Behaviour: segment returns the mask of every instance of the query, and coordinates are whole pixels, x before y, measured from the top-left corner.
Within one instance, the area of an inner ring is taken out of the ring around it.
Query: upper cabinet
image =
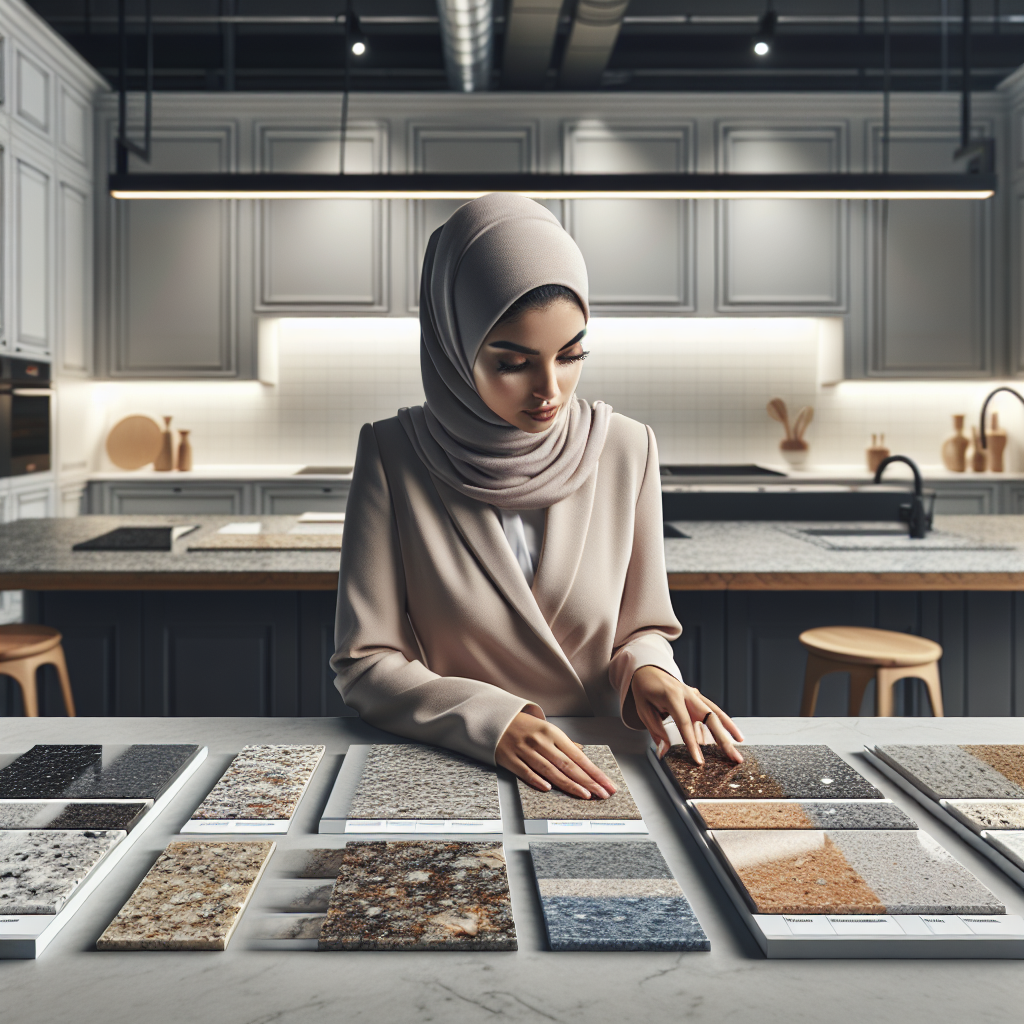
[[[53,316],[51,306],[52,274],[50,235],[51,226],[52,182],[50,175],[26,160],[15,159],[15,269],[17,304],[17,325],[14,353],[29,353],[49,356],[51,352]]]
[[[724,312],[770,312],[839,313],[846,309],[848,255],[846,202],[808,199],[724,200],[717,203],[717,308]],[[825,173],[846,171],[846,124],[772,128],[720,124],[718,138],[720,169],[726,173]]]
[[[20,46],[15,47],[15,113],[20,123],[27,125],[41,134],[49,136],[52,130],[52,111],[53,75],[44,62]]]

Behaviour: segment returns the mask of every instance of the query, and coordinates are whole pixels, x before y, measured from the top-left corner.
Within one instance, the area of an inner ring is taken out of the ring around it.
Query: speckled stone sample
[[[319,940],[320,950],[379,950],[498,951],[518,949],[502,845],[489,842],[399,841],[348,842]]]
[[[127,834],[123,831],[77,831],[20,830],[16,831],[0,831],[0,915],[56,914],[90,872]]]
[[[295,940],[304,939],[318,939],[325,919],[324,914],[314,915],[282,914],[272,916],[262,921],[254,933],[254,938],[265,939]]]
[[[963,744],[962,748],[974,757],[989,765],[1013,783],[1024,788],[1024,745],[1018,744]]]
[[[419,744],[376,744],[371,746],[348,813],[350,819],[497,819],[501,818],[496,770],[455,752]]]
[[[881,793],[826,745],[743,745],[739,747],[745,760],[740,765],[728,760],[716,745],[701,746],[706,764],[696,766],[683,744],[672,746],[665,756],[663,763],[685,798],[776,799],[882,799]]]
[[[36,745],[0,772],[0,799],[156,799],[167,789],[199,748],[194,745],[165,745],[142,744],[126,747],[103,748],[99,746]]]
[[[345,847],[337,848],[317,848],[304,851],[302,863],[296,872],[296,877],[303,878],[327,879],[335,880],[341,871]]]
[[[694,801],[693,806],[707,829],[743,829],[915,829],[918,825],[896,805],[882,801],[832,802],[824,801],[799,802],[795,801],[736,801],[722,802]]]
[[[769,914],[797,913],[810,914],[1004,914],[1006,908],[989,890],[926,834],[916,830],[890,831],[831,830],[825,831],[785,830],[713,831],[712,837],[745,890],[754,912]]]
[[[986,841],[1010,860],[1019,868],[1024,869],[1024,831],[1007,831],[984,835]]]
[[[290,820],[325,750],[322,745],[247,745],[232,761],[225,773],[192,816],[193,820],[241,819],[246,820]]]
[[[975,756],[962,746],[945,744],[941,745],[880,745],[875,749],[880,757],[934,799],[1024,799],[1024,788],[1006,777],[989,764]]]
[[[232,933],[275,847],[273,842],[176,841],[169,844],[118,914],[96,942],[98,950],[222,950],[226,948]]]
[[[1024,800],[1016,801],[985,801],[947,800],[942,803],[945,809],[969,828],[976,832],[984,830],[1013,830],[1024,829]]]
[[[646,841],[531,842],[530,847],[550,948],[555,951],[675,951],[708,950],[711,945],[655,842]]]
[[[151,805],[147,800],[127,803],[50,803],[27,802],[0,803],[0,829],[100,830],[131,830]]]
[[[542,793],[529,786],[521,780],[517,781],[524,819],[629,820],[641,820],[641,815],[630,793],[618,764],[610,748],[605,745],[582,745],[581,749],[591,762],[608,776],[616,787],[616,792],[606,800],[594,798],[586,799],[574,797],[557,789]]]

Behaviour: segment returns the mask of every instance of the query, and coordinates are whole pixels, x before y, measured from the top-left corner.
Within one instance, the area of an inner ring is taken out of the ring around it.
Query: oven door
[[[9,419],[10,429],[9,462],[8,474],[12,476],[49,470],[51,466],[51,425],[50,408],[51,394],[47,389],[24,388],[14,388],[9,397],[10,404]]]

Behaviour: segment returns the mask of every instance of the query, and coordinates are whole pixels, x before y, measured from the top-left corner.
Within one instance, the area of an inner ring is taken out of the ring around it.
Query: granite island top
[[[0,590],[336,590],[340,554],[333,550],[188,551],[189,544],[234,522],[260,522],[264,532],[284,534],[299,521],[297,516],[107,515],[21,521],[0,525]],[[695,521],[676,524],[688,537],[666,539],[665,549],[670,588],[682,590],[1024,590],[1024,515],[936,516],[935,530],[985,547],[949,549],[830,550],[792,532],[816,524],[745,521]],[[174,541],[170,552],[71,551],[73,545],[123,526],[196,525],[198,529]]]

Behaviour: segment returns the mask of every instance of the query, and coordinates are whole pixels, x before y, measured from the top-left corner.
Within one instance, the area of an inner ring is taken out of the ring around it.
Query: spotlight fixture
[[[760,57],[768,55],[774,42],[775,30],[777,22],[777,13],[770,7],[760,19],[758,30],[754,37],[753,52]]]
[[[349,21],[347,35],[349,43],[349,47],[352,54],[357,57],[362,57],[368,52],[369,48],[367,37],[360,27],[358,16],[352,13]]]
[[[367,49],[366,43],[358,38],[352,41],[351,50],[355,56],[361,56],[365,54]]]

